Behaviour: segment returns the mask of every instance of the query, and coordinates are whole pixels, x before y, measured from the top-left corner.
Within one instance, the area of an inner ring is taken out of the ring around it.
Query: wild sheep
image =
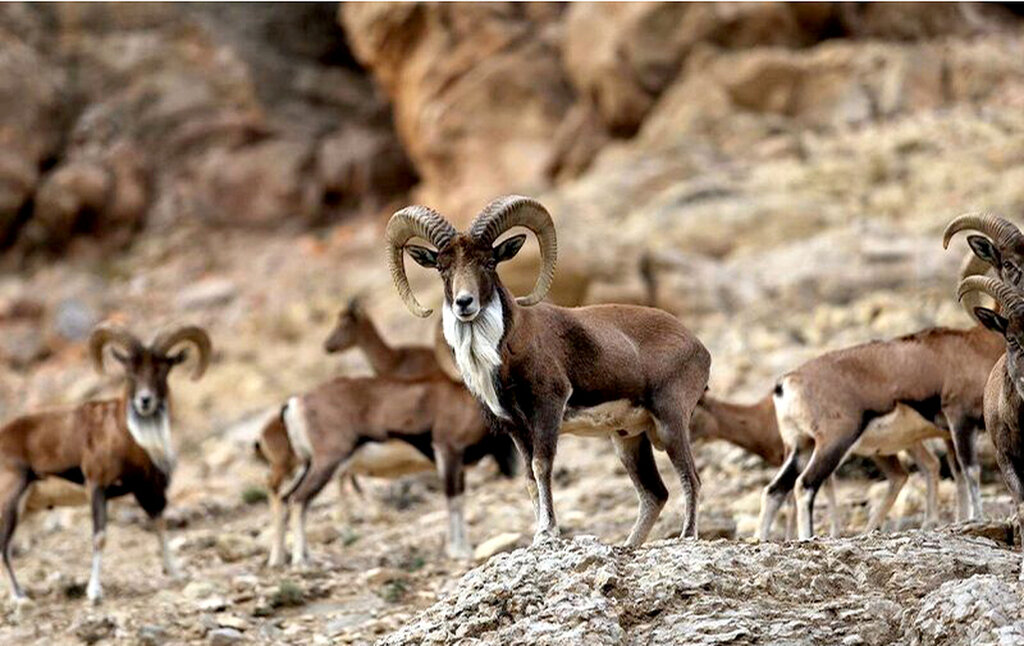
[[[1024,418],[1024,319],[1024,295],[1012,287],[992,278],[975,276],[963,280],[958,287],[958,294],[961,299],[971,292],[980,291],[993,297],[1002,310],[1002,314],[988,308],[979,307],[974,311],[982,324],[1002,336],[1005,342],[1005,354],[996,362],[987,379],[984,396],[984,413],[985,423],[995,448],[996,459],[1004,480],[1016,505],[1016,514],[1019,533],[1024,533],[1024,435],[1021,431]],[[1019,576],[1024,581],[1024,565]]]
[[[304,394],[290,398],[282,411],[283,424],[269,423],[261,434],[259,449],[271,465],[269,480],[274,533],[268,564],[273,567],[284,565],[286,507],[291,507],[293,534],[292,564],[301,565],[307,562],[305,518],[308,505],[337,470],[344,467],[357,448],[367,443],[379,443],[398,438],[411,444],[436,463],[444,485],[449,515],[448,554],[454,558],[466,558],[471,554],[463,513],[465,482],[463,464],[474,462],[489,454],[499,456],[499,466],[507,473],[514,469],[514,455],[510,444],[488,433],[477,403],[464,387],[444,377],[420,380],[403,380],[390,377],[336,378]],[[299,473],[289,484],[284,482],[297,468]],[[494,445],[505,446],[504,456]]]
[[[96,370],[103,372],[104,350],[110,345],[113,357],[124,367],[125,393],[116,399],[90,401],[72,408],[42,412],[15,418],[0,429],[0,548],[14,599],[25,599],[10,563],[10,545],[20,512],[19,507],[34,483],[53,476],[84,485],[92,508],[93,538],[92,568],[86,596],[95,604],[101,600],[100,566],[106,527],[106,500],[131,493],[155,523],[165,574],[177,574],[167,545],[165,520],[162,515],[166,505],[166,491],[177,460],[171,441],[168,373],[187,359],[187,349],[173,350],[186,343],[194,345],[199,356],[191,375],[196,380],[205,373],[211,354],[211,342],[206,332],[197,326],[183,326],[159,334],[147,347],[125,328],[104,325],[94,330],[89,338],[89,351]]]
[[[699,340],[674,317],[665,312],[641,306],[611,305],[565,308],[541,302],[553,282],[557,250],[555,229],[549,212],[537,201],[526,197],[508,196],[494,200],[478,215],[468,230],[461,234],[437,212],[422,206],[408,206],[393,215],[386,229],[387,261],[397,290],[410,311],[421,318],[429,315],[412,294],[402,259],[406,251],[420,266],[437,269],[444,285],[443,331],[465,383],[485,407],[491,424],[497,430],[511,435],[522,457],[537,521],[535,543],[558,534],[550,487],[559,431],[610,435],[639,495],[639,513],[626,545],[637,546],[646,539],[668,496],[653,459],[652,446],[665,449],[680,477],[686,501],[682,537],[696,537],[700,482],[690,447],[688,430],[691,414],[708,381],[711,357]],[[515,299],[501,282],[496,265],[516,256],[527,236],[519,234],[495,244],[498,236],[519,225],[537,235],[543,265],[532,293]],[[414,236],[429,242],[435,249],[407,244]]]
[[[966,330],[934,328],[892,340],[873,342],[823,354],[780,378],[773,395],[781,435],[787,448],[786,462],[763,493],[760,536],[766,539],[773,519],[787,493],[796,488],[799,538],[811,538],[813,531],[811,515],[815,493],[855,445],[870,421],[893,411],[900,403],[909,406],[930,422],[950,430],[961,470],[965,473],[970,500],[970,519],[982,516],[973,431],[982,426],[983,382],[1003,350],[999,337],[980,325]],[[813,453],[802,471],[798,459],[813,443]]]
[[[902,450],[909,452],[925,475],[927,491],[926,498],[925,527],[938,523],[938,485],[940,477],[940,464],[938,459],[924,443],[925,439],[936,437],[948,438],[948,434],[930,423],[909,407],[899,404],[892,412],[872,420],[852,448],[851,453],[871,458],[886,477],[888,488],[885,498],[871,514],[864,531],[869,532],[880,529],[909,476],[897,456]],[[722,401],[706,395],[699,402],[691,424],[691,439],[701,438],[723,439],[757,455],[773,466],[782,466],[787,449],[779,432],[773,397],[769,394],[753,404],[743,405]],[[834,494],[828,491],[833,536],[838,533],[838,511],[835,507]],[[832,477],[823,486],[832,487]]]

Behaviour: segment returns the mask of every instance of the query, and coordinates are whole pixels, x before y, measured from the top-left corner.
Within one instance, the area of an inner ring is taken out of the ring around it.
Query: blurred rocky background
[[[435,321],[417,321],[401,306],[383,267],[380,236],[389,213],[410,202],[428,203],[461,225],[498,194],[516,192],[539,196],[556,218],[561,256],[553,299],[560,303],[653,302],[679,315],[713,351],[712,393],[749,402],[766,392],[775,376],[824,350],[939,325],[968,326],[951,295],[964,243],[943,252],[938,235],[952,215],[987,209],[1018,220],[1024,203],[1024,18],[1017,6],[965,4],[306,4],[0,4],[0,417],[110,392],[118,381],[92,374],[81,343],[95,322],[118,319],[146,336],[173,320],[207,325],[218,351],[203,382],[175,381],[177,442],[184,457],[172,491],[181,534],[177,548],[196,578],[191,589],[136,577],[136,567],[157,573],[157,561],[137,513],[127,503],[112,532],[108,596],[135,602],[97,618],[70,596],[87,572],[86,512],[63,512],[19,534],[22,577],[43,601],[35,622],[0,628],[27,644],[56,630],[78,630],[83,641],[269,640],[308,643],[311,632],[357,643],[391,631],[447,590],[464,567],[441,559],[442,501],[430,477],[375,488],[353,519],[331,522],[332,492],[314,515],[331,575],[283,582],[259,572],[266,512],[255,493],[263,473],[250,454],[257,422],[286,396],[332,375],[367,372],[360,356],[326,357],[320,349],[338,307],[357,293],[394,342],[431,342]],[[633,518],[633,494],[604,441],[563,441],[556,498],[564,527],[612,541],[624,537]],[[769,468],[736,450],[713,445],[700,448],[707,526],[720,535],[749,535]],[[471,534],[475,542],[530,530],[529,504],[518,483],[501,483],[483,466],[470,480]],[[841,491],[854,529],[880,486],[858,479]],[[537,250],[531,245],[503,271],[519,291],[533,283]],[[412,283],[426,303],[440,301],[438,280],[411,268]],[[896,511],[920,513],[920,483],[913,482]],[[297,607],[269,602],[285,583],[299,587]],[[667,537],[679,522],[673,497],[656,537]],[[997,474],[989,473],[988,497],[1006,505]],[[848,643],[887,643],[898,633],[881,631]],[[915,625],[922,644],[937,627]],[[169,613],[139,618],[143,606]]]

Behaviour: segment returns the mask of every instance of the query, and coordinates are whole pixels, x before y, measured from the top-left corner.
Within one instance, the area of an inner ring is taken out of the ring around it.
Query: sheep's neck
[[[718,431],[714,437],[727,441],[759,456],[771,464],[776,465],[781,464],[784,456],[784,448],[775,417],[774,406],[769,396],[755,404],[749,405],[739,405],[718,401],[709,397],[705,399],[705,405],[711,415],[715,416]]]
[[[395,369],[399,361],[398,351],[390,347],[383,339],[371,321],[367,318],[360,318],[357,330],[357,342],[376,375],[384,375],[391,374]]]

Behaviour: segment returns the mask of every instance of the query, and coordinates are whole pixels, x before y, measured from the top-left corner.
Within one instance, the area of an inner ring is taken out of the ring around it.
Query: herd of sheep
[[[836,532],[833,473],[851,453],[872,458],[889,482],[885,498],[872,512],[866,530],[879,529],[908,476],[898,456],[907,451],[927,477],[925,525],[936,524],[940,464],[925,440],[943,438],[956,484],[958,520],[982,515],[975,433],[988,429],[1004,479],[1017,505],[1017,522],[1024,522],[1024,290],[1024,236],[1010,221],[984,213],[959,216],[946,227],[944,246],[960,231],[975,231],[956,293],[977,325],[969,329],[930,328],[905,336],[826,353],[781,376],[763,400],[744,406],[718,400],[706,393],[711,363],[709,351],[676,317],[656,308],[618,304],[565,308],[542,302],[556,273],[557,243],[553,221],[545,207],[532,198],[509,196],[493,200],[462,233],[429,207],[411,206],[394,213],[386,229],[387,264],[399,295],[413,315],[430,316],[414,295],[403,267],[405,255],[439,274],[444,291],[439,341],[432,347],[391,348],[357,301],[348,303],[324,347],[329,353],[360,347],[376,376],[336,379],[288,399],[262,429],[256,449],[270,467],[272,531],[269,566],[287,562],[285,534],[290,511],[292,528],[291,563],[300,566],[309,560],[304,521],[310,501],[333,479],[365,474],[390,477],[436,468],[443,482],[448,512],[448,555],[463,559],[471,554],[464,518],[465,467],[490,454],[508,477],[521,465],[536,516],[535,544],[559,533],[552,501],[552,467],[560,433],[610,437],[639,497],[638,516],[625,544],[636,547],[645,541],[668,498],[652,450],[665,451],[683,486],[683,538],[697,537],[700,482],[691,448],[691,438],[725,438],[780,468],[763,493],[758,537],[768,539],[781,506],[789,499],[795,507],[796,535],[803,540],[814,535],[812,514],[817,491],[824,486]],[[35,484],[53,477],[83,485],[93,515],[93,561],[86,596],[98,603],[107,500],[131,493],[154,522],[166,574],[176,574],[163,519],[167,489],[176,461],[171,432],[168,377],[173,368],[190,360],[194,379],[202,377],[211,357],[211,339],[201,327],[185,326],[161,332],[148,345],[122,327],[101,324],[89,338],[90,357],[100,372],[111,357],[123,368],[124,393],[121,397],[22,416],[0,427],[0,547],[11,593],[17,603],[27,600],[11,565],[11,539]],[[499,239],[515,226],[530,230],[539,241],[541,272],[530,295],[516,298],[502,285],[496,266],[516,255],[527,238],[523,233]],[[990,295],[996,306],[982,307],[978,294]]]

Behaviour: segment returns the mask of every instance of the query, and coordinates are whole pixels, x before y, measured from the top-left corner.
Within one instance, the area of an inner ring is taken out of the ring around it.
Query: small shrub
[[[390,603],[396,603],[402,600],[408,592],[408,587],[405,581],[398,579],[391,579],[384,583],[381,590],[380,595],[384,600]]]
[[[300,586],[291,581],[286,580],[280,582],[277,589],[271,596],[269,600],[270,606],[274,608],[299,606],[305,603],[305,594]]]
[[[402,559],[399,565],[404,570],[411,573],[421,569],[425,566],[426,560],[418,551],[415,547]]]
[[[361,537],[358,532],[357,532],[350,527],[347,527],[341,532],[340,539],[344,547],[348,547],[358,541]]]
[[[250,486],[242,491],[242,500],[247,505],[254,505],[267,502],[268,498],[268,494],[262,487],[254,486]]]

